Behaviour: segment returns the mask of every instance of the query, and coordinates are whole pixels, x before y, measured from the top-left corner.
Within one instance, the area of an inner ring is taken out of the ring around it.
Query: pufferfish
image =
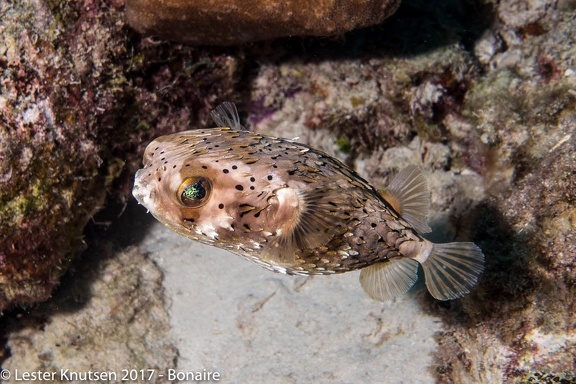
[[[360,283],[367,294],[375,300],[386,301],[405,293],[417,280],[419,264],[423,267],[427,289],[433,297],[440,300],[455,299],[471,291],[484,267],[484,257],[481,249],[471,242],[433,243],[420,235],[432,231],[426,222],[430,202],[426,181],[418,167],[410,166],[397,174],[385,189],[377,190],[357,173],[327,154],[293,140],[271,137],[245,130],[240,124],[234,103],[223,103],[211,113],[218,128],[189,130],[160,137],[151,142],[145,150],[142,169],[136,172],[133,194],[159,221],[178,233],[199,242],[228,250],[273,271],[293,275],[326,275],[360,270]]]

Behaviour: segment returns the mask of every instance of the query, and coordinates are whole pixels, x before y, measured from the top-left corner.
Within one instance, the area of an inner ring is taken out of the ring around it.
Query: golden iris
[[[205,204],[208,200],[212,189],[209,180],[203,177],[191,177],[184,180],[180,185],[178,189],[178,196],[181,203],[188,207],[196,208]]]

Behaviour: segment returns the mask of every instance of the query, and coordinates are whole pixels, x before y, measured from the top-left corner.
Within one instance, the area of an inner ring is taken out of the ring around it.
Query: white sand
[[[432,335],[442,327],[438,319],[423,313],[414,295],[424,294],[422,287],[391,303],[374,302],[364,294],[358,282],[358,271],[336,276],[320,276],[311,278],[287,276],[270,272],[233,254],[185,239],[155,222],[140,245],[165,273],[164,286],[171,306],[169,310],[173,337],[180,354],[178,366],[181,371],[218,371],[222,382],[313,383],[331,382],[346,383],[433,383],[430,367],[436,345]]]

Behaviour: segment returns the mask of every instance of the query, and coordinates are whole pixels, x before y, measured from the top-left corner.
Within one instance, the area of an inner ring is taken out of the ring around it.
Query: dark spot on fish
[[[236,170],[238,168],[235,164],[234,166],[233,164],[232,169]]]
[[[292,176],[293,175],[295,174],[296,170],[290,170],[289,169],[288,174]]]
[[[223,169],[223,173],[227,174],[228,172],[229,174],[229,170],[227,169]]]
[[[375,223],[371,223],[371,227],[373,228],[377,227],[377,224]]]
[[[235,188],[240,191],[244,190],[243,189],[243,186],[241,185],[236,185]]]
[[[156,147],[155,150],[156,151],[160,148],[158,147]]]
[[[273,178],[273,176],[272,175],[268,175],[267,178],[268,180],[272,180]]]
[[[255,182],[255,178],[254,177],[250,177],[250,181],[253,182]]]
[[[219,148],[220,146],[219,145],[215,145],[214,147]]]
[[[255,190],[255,187],[253,186],[248,187],[251,189],[249,190]]]
[[[277,165],[275,164],[271,166],[274,168],[277,168]]]
[[[201,167],[204,169],[208,169],[208,167],[204,165]]]
[[[161,182],[161,177],[158,177],[158,182]]]
[[[165,157],[163,157],[162,156],[161,161],[164,161],[165,159]]]
[[[175,169],[176,167],[176,165],[172,165],[174,166],[171,168]]]
[[[336,207],[339,206],[335,203],[331,201],[328,201],[328,205],[329,204],[333,206]]]
[[[185,167],[189,167],[191,165],[189,164],[185,164]]]
[[[193,218],[184,218],[184,221],[187,222],[194,223],[195,221],[195,219]]]
[[[161,151],[160,154],[164,154],[165,152],[166,151]]]
[[[224,204],[220,203],[218,206],[219,209],[223,209],[224,208]]]
[[[253,217],[257,218],[261,215],[259,214],[263,211],[259,211],[253,215],[255,216]]]

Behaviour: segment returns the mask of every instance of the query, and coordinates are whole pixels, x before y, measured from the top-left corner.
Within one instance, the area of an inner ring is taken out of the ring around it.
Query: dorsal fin
[[[212,118],[218,127],[228,127],[237,130],[244,130],[244,127],[240,124],[240,120],[235,104],[230,102],[223,102],[210,112]]]
[[[417,166],[410,165],[397,174],[391,181],[389,186],[384,190],[379,191],[380,195],[415,229],[420,233],[429,233],[431,230],[426,221],[430,205],[430,199],[428,190],[426,180],[421,171]]]
[[[328,244],[338,228],[337,221],[341,221],[338,207],[342,207],[345,202],[342,195],[330,189],[315,189],[305,192],[286,187],[277,192],[279,196],[278,202],[279,206],[278,211],[287,209],[290,213],[287,219],[282,220],[281,232],[270,239],[261,256],[265,260],[285,266],[294,265],[296,253],[300,250],[313,249]]]

